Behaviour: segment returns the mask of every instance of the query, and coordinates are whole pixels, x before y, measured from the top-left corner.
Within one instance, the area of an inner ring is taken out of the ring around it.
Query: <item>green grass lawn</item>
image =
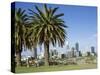
[[[74,70],[87,69],[92,69],[97,68],[97,64],[84,64],[80,65],[61,65],[53,66],[45,67],[47,66],[35,67],[28,67],[30,68],[24,67],[16,67],[16,73],[24,73],[37,72],[46,72],[50,71],[48,72],[53,71],[59,71],[70,70]]]

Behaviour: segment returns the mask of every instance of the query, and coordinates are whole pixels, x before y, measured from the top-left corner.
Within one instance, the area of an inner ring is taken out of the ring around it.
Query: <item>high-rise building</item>
[[[72,47],[72,52],[71,50],[72,54],[72,57],[75,57],[75,49],[76,48]]]
[[[82,54],[80,50],[79,52],[79,56],[82,56]]]
[[[78,52],[79,50],[79,43],[76,43],[75,46],[76,51]]]
[[[93,45],[91,48],[91,53],[95,53],[95,47]]]
[[[68,40],[66,43],[67,51],[70,49]]]

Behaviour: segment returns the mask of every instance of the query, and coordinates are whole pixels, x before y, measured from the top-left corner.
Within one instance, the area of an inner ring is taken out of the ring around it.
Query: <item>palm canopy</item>
[[[28,21],[28,18],[26,14],[25,15],[25,10],[23,10],[20,8],[17,9],[16,7],[15,12],[15,22],[19,23],[24,24]]]
[[[29,49],[32,50],[33,46],[34,48],[34,43],[32,37],[31,38],[32,29],[28,26],[26,26],[26,30],[24,34],[24,46]]]
[[[26,29],[25,28],[25,24],[27,24],[28,20],[26,13],[25,15],[25,10],[23,10],[20,8],[19,8],[15,10],[15,39],[16,47],[16,51],[19,51],[17,52],[22,51],[22,45],[24,41],[24,33]]]
[[[46,4],[44,5],[44,9],[43,11],[38,8],[40,7],[36,6],[35,5],[35,9],[38,11],[36,12],[33,10],[29,9],[30,13],[30,17],[29,15],[32,25],[33,31],[32,36],[33,36],[32,38],[34,39],[34,43],[37,44],[43,45],[41,44],[45,43],[49,43],[47,44],[52,43],[54,47],[58,41],[59,46],[63,46],[65,41],[66,35],[65,29],[63,29],[67,27],[68,26],[64,25],[64,22],[60,17],[64,15],[63,13],[57,14],[56,13],[57,9],[58,11],[58,7],[56,8],[50,8],[52,7],[48,8]]]
[[[30,35],[32,31],[32,28],[30,26],[29,19],[27,14],[25,14],[25,10],[23,10],[21,8],[17,9],[16,10],[15,15],[16,29],[16,35],[19,35],[16,37],[17,41],[20,40],[19,42],[23,42],[22,43],[23,46],[31,50],[32,49],[34,45],[33,46],[34,42],[32,41],[32,37],[31,39]],[[22,37],[22,41],[21,40]],[[17,44],[16,43],[16,45],[17,45]]]

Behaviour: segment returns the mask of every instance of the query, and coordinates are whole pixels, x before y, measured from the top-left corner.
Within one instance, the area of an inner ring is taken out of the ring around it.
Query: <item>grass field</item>
[[[50,71],[48,72],[53,71],[59,71],[70,70],[74,70],[87,69],[92,69],[97,68],[97,64],[84,64],[80,65],[61,65],[53,66],[45,67],[47,66],[35,67],[28,67],[30,68],[24,67],[16,67],[16,73],[24,73],[37,72],[46,72]]]

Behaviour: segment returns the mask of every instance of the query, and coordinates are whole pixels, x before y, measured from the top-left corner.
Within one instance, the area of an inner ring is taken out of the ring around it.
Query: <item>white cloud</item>
[[[97,34],[98,33],[94,34],[87,39],[89,40],[94,40],[92,39],[97,38]]]

